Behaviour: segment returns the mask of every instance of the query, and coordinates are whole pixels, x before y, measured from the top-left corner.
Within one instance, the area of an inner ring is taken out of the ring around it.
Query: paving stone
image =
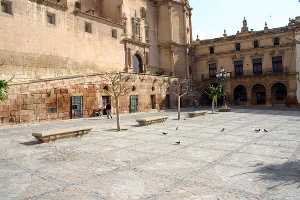
[[[202,116],[184,120],[186,112],[183,112],[183,120],[179,122],[175,120],[176,112],[121,114],[121,128],[128,129],[118,133],[111,130],[115,128],[115,120],[93,118],[46,122],[0,127],[0,200],[70,200],[167,200],[255,200],[268,200],[297,199],[300,195],[299,189],[300,181],[299,175],[300,163],[300,112],[289,110],[284,111],[272,110],[233,109],[233,112]],[[93,132],[81,138],[70,138],[44,144],[36,144],[31,134],[34,131],[49,130],[59,128],[66,128],[76,126],[94,126]],[[170,116],[164,124],[155,124],[143,127],[136,127],[135,119],[159,114]],[[269,132],[254,133],[255,128],[267,128]],[[175,145],[176,141],[180,141],[181,145]],[[161,133],[168,132],[167,136]]]

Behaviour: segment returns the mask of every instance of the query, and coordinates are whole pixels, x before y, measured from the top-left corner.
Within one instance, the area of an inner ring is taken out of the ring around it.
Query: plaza
[[[186,118],[184,111],[182,121],[175,120],[177,112],[173,111],[129,114],[121,114],[121,126],[124,130],[120,132],[116,132],[112,129],[115,125],[115,119],[111,120],[104,118],[88,118],[15,125],[7,125],[0,127],[0,200],[7,200],[141,200],[259,200],[294,200],[300,197],[300,133],[300,111],[292,110],[241,109],[235,108],[232,112],[212,114],[194,118]],[[94,126],[91,133],[83,137],[58,140],[54,142],[38,144],[31,135],[34,131],[82,126]],[[141,127],[136,127],[136,119],[142,117],[168,115],[169,119],[164,123]],[[179,140],[181,145],[175,145]],[[260,132],[254,131],[261,128]]]

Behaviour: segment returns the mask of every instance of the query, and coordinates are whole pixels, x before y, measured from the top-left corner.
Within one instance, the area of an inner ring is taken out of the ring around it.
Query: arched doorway
[[[199,104],[202,106],[210,106],[211,102],[211,101],[206,91],[200,96],[199,100]]]
[[[266,90],[264,86],[260,84],[257,84],[253,86],[252,91],[252,96],[253,104],[256,105],[262,105],[266,104]]]
[[[144,69],[143,71],[143,62],[141,56],[139,54],[135,54],[133,57],[133,69],[134,73],[143,73]]]
[[[237,105],[243,105],[247,103],[247,91],[246,87],[242,85],[238,85],[234,90],[234,103]]]
[[[287,95],[287,89],[285,85],[281,83],[277,83],[273,85],[271,89],[272,95],[272,103],[275,104],[284,104],[286,103]]]

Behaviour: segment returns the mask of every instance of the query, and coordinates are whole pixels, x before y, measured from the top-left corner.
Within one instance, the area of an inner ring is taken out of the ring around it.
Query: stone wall
[[[297,32],[296,35],[296,71],[299,72],[300,75],[300,37],[300,32]],[[300,101],[300,76],[299,74],[297,82],[297,97],[299,103]]]
[[[102,22],[86,17],[77,16],[73,14],[74,8],[74,0],[68,2],[68,10],[62,10],[34,2],[25,0],[12,0],[13,4],[13,15],[0,12],[0,33],[1,37],[0,42],[0,62],[5,64],[0,68],[1,78],[6,78],[14,74],[16,75],[14,81],[34,80],[38,79],[69,76],[74,75],[96,73],[112,70],[116,70],[120,71],[124,69],[124,62],[125,58],[124,51],[124,46],[121,42],[122,27],[112,23]],[[47,23],[47,13],[51,13],[55,14],[55,25]],[[85,22],[92,23],[92,33],[85,32]],[[112,28],[117,29],[118,35],[118,39],[112,38]]]
[[[108,96],[104,89],[107,84],[101,75],[94,74],[94,75],[72,77],[68,77],[57,79],[52,79],[37,81],[11,84],[9,88],[9,98],[0,104],[0,118],[2,123],[20,123],[47,120],[62,119],[71,119],[71,96],[83,96],[83,117],[88,117],[92,116],[94,110],[102,107],[102,96]],[[152,109],[151,99],[151,95],[155,95],[155,109],[164,109],[166,104],[165,99],[169,85],[169,78],[164,77],[143,75],[144,76],[131,75],[133,81],[130,81],[128,88],[132,88],[127,95],[120,98],[120,108],[121,112],[129,112],[129,97],[132,95],[138,95],[138,112],[148,111]],[[176,105],[174,102],[174,97],[171,96],[171,105]]]

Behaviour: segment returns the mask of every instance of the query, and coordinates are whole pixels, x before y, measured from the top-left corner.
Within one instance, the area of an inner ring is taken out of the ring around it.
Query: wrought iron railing
[[[230,78],[236,78],[251,77],[268,76],[287,75],[295,75],[299,74],[299,72],[293,71],[288,68],[285,67],[280,70],[277,70],[275,71],[271,68],[266,69],[261,71],[262,72],[257,71],[255,72],[252,70],[243,70],[242,74],[241,72],[236,73],[233,71],[234,72],[229,72],[230,74]],[[211,74],[207,73],[208,74],[201,74],[201,79],[202,81],[209,80],[213,80],[217,78],[215,76],[214,78]]]

